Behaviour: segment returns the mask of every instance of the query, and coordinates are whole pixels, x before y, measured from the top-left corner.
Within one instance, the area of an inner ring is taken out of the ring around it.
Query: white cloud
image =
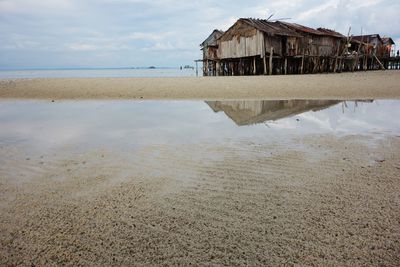
[[[170,42],[158,42],[153,45],[148,47],[143,48],[142,51],[165,51],[176,50],[177,48]]]
[[[71,9],[74,5],[72,0],[0,0],[0,12],[5,13],[19,13],[21,12],[26,13],[30,13],[41,12],[47,10],[62,10]]]
[[[30,64],[26,56],[36,50],[41,56],[40,64],[47,65],[80,64],[84,58],[94,66],[106,65],[107,59],[115,65],[124,66],[152,62],[153,65],[178,66],[201,57],[199,45],[214,29],[227,30],[240,17],[266,18],[273,13],[273,19],[285,17],[293,18],[288,22],[296,22],[307,26],[332,28],[347,35],[348,26],[352,26],[353,34],[359,34],[361,26],[364,33],[378,33],[392,37],[400,48],[400,17],[397,13],[400,9],[400,1],[382,0],[327,0],[322,2],[315,0],[284,0],[280,1],[264,0],[238,1],[221,0],[217,2],[210,0],[189,1],[185,0],[12,0],[0,0],[0,37],[0,67],[5,68],[15,62],[23,62]],[[154,56],[158,52],[164,56]],[[78,51],[87,52],[76,55]]]
[[[172,35],[172,32],[156,33],[149,33],[139,32],[135,32],[127,36],[128,39],[133,40],[143,40],[152,41],[156,41],[164,39],[169,36]]]
[[[71,50],[78,51],[91,51],[100,49],[101,47],[91,44],[79,43],[76,43],[72,44],[66,46]]]
[[[328,10],[334,10],[336,7],[336,1],[329,1],[320,5],[309,9],[303,12],[302,12],[297,16],[296,17],[301,20],[306,21],[311,19],[315,19],[321,12],[324,12]]]

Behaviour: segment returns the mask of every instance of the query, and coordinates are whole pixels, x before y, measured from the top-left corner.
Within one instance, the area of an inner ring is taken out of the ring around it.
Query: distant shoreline
[[[0,99],[33,99],[53,100],[106,99],[199,99],[203,100],[244,99],[335,99],[339,100],[354,99],[400,99],[400,71],[396,70],[379,71],[333,74],[262,76],[207,77],[173,77],[151,78],[36,78],[4,79],[0,80]]]
[[[0,68],[0,71],[38,71],[69,70],[118,70],[137,69],[141,70],[152,69],[179,69],[180,67],[181,66],[173,67],[159,67],[155,66],[154,68],[150,68],[154,66],[147,66],[139,67],[134,66],[130,67],[56,67],[52,68],[54,67],[45,68],[47,67],[39,68],[28,68],[30,67],[24,68]]]

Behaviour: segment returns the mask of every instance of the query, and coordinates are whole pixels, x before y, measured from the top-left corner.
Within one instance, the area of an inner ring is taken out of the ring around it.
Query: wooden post
[[[382,70],[385,70],[385,67],[384,66],[375,54],[374,55],[374,56],[380,66]]]
[[[363,53],[365,53],[364,60],[364,70],[367,71],[368,69],[368,54],[367,56],[366,52]]]
[[[301,62],[301,66],[300,73],[303,74],[304,72],[304,58],[305,56],[303,51],[303,54]]]
[[[303,56],[301,58],[301,62],[300,73],[303,74],[304,72],[304,57],[306,53],[303,47]]]
[[[374,54],[371,60],[371,64],[369,65],[371,65],[370,69],[374,69]]]
[[[264,69],[263,74],[266,75],[267,73],[266,55],[265,39],[265,36],[263,33],[262,38],[262,45],[261,43],[262,50],[263,66]]]
[[[274,50],[272,46],[271,45],[269,60],[269,75],[272,75],[273,67],[273,50]]]
[[[253,74],[256,75],[256,57],[254,57],[253,60]]]
[[[264,53],[263,61],[264,71],[264,75],[268,74],[267,73],[267,67],[266,60],[266,56]]]
[[[284,73],[286,76],[287,72],[287,65],[288,61],[287,63],[287,57],[285,57],[284,62]]]
[[[319,67],[319,63],[318,62],[319,58],[313,57],[313,59],[314,67],[312,72],[315,73],[317,72]]]
[[[334,68],[334,73],[336,73],[337,69],[338,60],[339,50],[339,45],[338,47],[335,59]]]

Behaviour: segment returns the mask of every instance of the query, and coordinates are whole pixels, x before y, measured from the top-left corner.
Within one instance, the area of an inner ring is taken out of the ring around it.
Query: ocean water
[[[80,78],[91,77],[95,78],[100,77],[196,77],[196,69],[165,68],[154,69],[136,68],[95,68],[91,69],[87,68],[80,68],[78,69],[37,69],[15,70],[0,70],[0,79],[30,78]],[[198,75],[202,75],[202,73],[199,69]]]

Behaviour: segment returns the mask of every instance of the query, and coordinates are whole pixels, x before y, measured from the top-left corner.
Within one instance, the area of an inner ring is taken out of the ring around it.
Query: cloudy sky
[[[273,13],[275,18],[291,18],[288,22],[295,22],[310,26],[331,28],[346,34],[350,25],[354,34],[360,34],[361,26],[364,33],[378,33],[391,36],[400,44],[400,0],[295,0],[265,1],[249,0],[245,1],[225,0],[214,1],[208,0],[35,0],[0,0],[0,69],[55,67],[113,67],[136,66],[169,66],[174,67],[191,63],[202,56],[198,46],[211,32],[214,28],[225,30],[240,17],[266,18]]]

